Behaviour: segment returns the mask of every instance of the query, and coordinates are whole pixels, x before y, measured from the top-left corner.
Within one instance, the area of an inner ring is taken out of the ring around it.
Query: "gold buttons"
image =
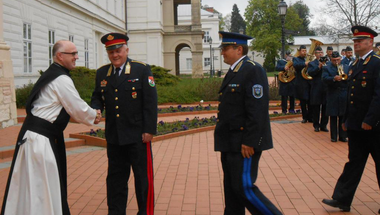
[[[354,86],[352,86],[352,89],[354,89]]]
[[[351,101],[351,105],[352,104],[355,102]]]
[[[357,79],[353,79],[353,82],[357,81],[355,80]]]
[[[363,77],[363,80],[367,79],[365,78],[367,77]]]
[[[135,90],[135,87],[132,87],[132,90]]]
[[[231,91],[231,92],[235,92],[235,91],[234,87]]]
[[[219,94],[221,97],[222,93],[222,92],[220,92]]]
[[[115,97],[116,102],[118,99],[118,97]]]
[[[116,117],[119,117],[121,115],[117,114]]]
[[[119,109],[119,106],[114,107],[117,109]]]
[[[104,92],[103,88],[101,91],[102,92]]]
[[[352,96],[355,94],[351,93],[351,97]]]
[[[244,127],[240,127],[240,130],[243,131],[244,129]]]
[[[115,92],[118,92],[118,89],[115,89]]]

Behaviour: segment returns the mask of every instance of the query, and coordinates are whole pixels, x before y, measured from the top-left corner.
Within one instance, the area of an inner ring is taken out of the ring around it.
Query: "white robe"
[[[25,143],[20,146],[15,163],[9,189],[4,215],[62,215],[60,180],[56,159],[52,149],[48,138],[32,131],[28,130],[22,139],[27,139]],[[33,103],[32,114],[53,123],[57,118],[63,107],[68,114],[78,122],[88,125],[92,125],[96,117],[96,111],[88,106],[80,97],[75,87],[71,78],[65,75],[61,75],[41,89],[37,99]]]

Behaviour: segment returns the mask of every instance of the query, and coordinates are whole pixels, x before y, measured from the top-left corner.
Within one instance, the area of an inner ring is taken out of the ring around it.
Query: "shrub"
[[[153,74],[155,81],[156,84],[162,86],[167,86],[176,85],[180,80],[180,78],[171,74],[169,74],[170,70],[159,66],[151,65],[151,70]]]
[[[80,96],[83,100],[89,104],[90,104],[91,100],[92,93],[95,87],[95,83],[96,71],[95,69],[91,69],[84,67],[76,67],[75,69],[70,72],[72,78],[75,86]]]
[[[29,83],[28,85],[25,85],[21,88],[16,89],[16,104],[17,108],[25,108],[27,99],[34,85],[33,83]]]
[[[272,100],[280,100],[281,98],[281,96],[279,94],[279,89],[278,84],[277,86],[274,80],[273,82],[269,84],[269,99]]]

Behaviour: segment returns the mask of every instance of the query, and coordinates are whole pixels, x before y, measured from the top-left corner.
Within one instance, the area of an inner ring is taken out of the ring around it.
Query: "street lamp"
[[[213,76],[212,71],[212,39],[210,36],[208,41],[210,46],[210,78]]]
[[[281,56],[283,60],[285,57],[285,42],[284,27],[285,17],[287,10],[287,3],[282,0],[278,5],[278,12],[281,18],[282,30],[282,34],[281,41],[282,43]]]

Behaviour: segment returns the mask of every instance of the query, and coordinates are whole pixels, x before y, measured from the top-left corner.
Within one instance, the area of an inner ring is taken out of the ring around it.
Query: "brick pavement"
[[[293,119],[289,121],[271,122],[275,149],[264,152],[260,164],[260,170],[257,184],[264,193],[270,199],[287,215],[360,214],[364,215],[375,214],[380,207],[380,196],[376,179],[375,169],[373,160],[369,159],[351,209],[351,213],[342,213],[337,209],[322,205],[321,200],[330,197],[333,189],[347,159],[347,143],[330,143],[329,133],[321,132],[317,133],[313,131],[312,124],[301,124],[299,119]],[[222,171],[220,161],[220,153],[213,152],[213,132],[210,131],[159,141],[153,143],[156,205],[155,210],[156,215],[171,214],[175,215],[206,214],[213,215],[222,214],[223,206]],[[107,161],[105,149],[68,155],[68,182],[69,202],[72,214],[91,215],[89,214],[103,215],[107,214],[105,181],[106,177]],[[131,179],[127,214],[137,214],[137,205],[134,193],[133,177]],[[0,173],[0,201],[2,201],[6,180],[10,168],[1,168]],[[0,135],[0,146],[3,141],[3,135]],[[11,160],[5,159],[0,161],[0,163]],[[76,150],[75,147],[68,150]]]

